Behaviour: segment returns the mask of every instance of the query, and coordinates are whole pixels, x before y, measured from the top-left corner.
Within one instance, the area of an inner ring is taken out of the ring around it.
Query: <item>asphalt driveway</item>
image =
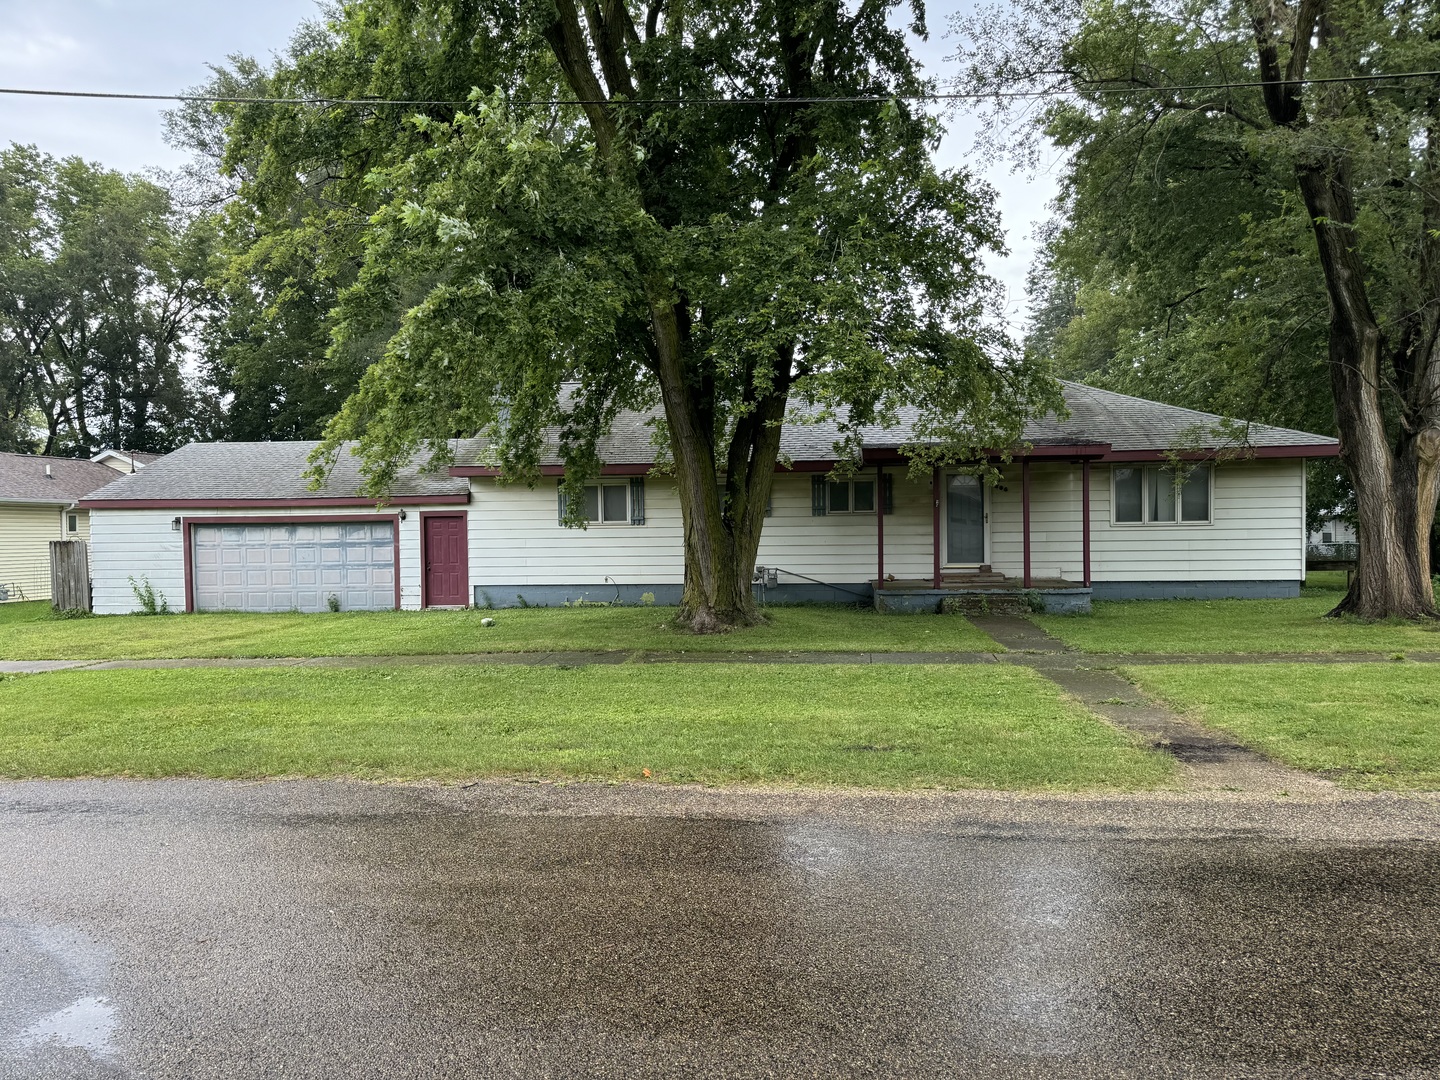
[[[173,781],[0,784],[0,1074],[9,1077],[1212,1076],[1440,1076],[1440,805],[1435,800],[1361,796],[1311,802],[780,795],[489,784],[463,790],[314,782],[257,784]]]

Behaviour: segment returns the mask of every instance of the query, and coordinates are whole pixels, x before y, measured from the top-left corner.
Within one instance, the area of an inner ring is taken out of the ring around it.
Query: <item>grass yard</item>
[[[1188,711],[1196,718],[1290,765],[1328,774],[1345,786],[1365,788],[1440,789],[1440,674],[1433,665],[1372,664],[1183,666],[1133,667],[1125,673],[1139,685]]]
[[[13,777],[134,776],[438,778],[523,777],[641,780],[679,782],[865,786],[882,788],[1141,789],[1167,784],[1173,773],[1170,762],[1095,718],[1032,671],[1007,666],[887,667],[709,664],[525,668],[509,666],[446,666],[425,668],[125,670],[0,677],[0,775]]]
[[[1423,626],[1398,621],[1367,623],[1352,619],[1323,619],[1344,595],[1344,574],[1311,574],[1313,585],[1303,590],[1300,598],[1284,600],[1202,600],[1095,602],[1093,614],[1086,616],[1037,616],[1035,620],[1051,634],[1088,653],[1288,653],[1440,651],[1440,626]]]
[[[0,605],[0,659],[122,659],[228,657],[436,655],[483,652],[541,652],[574,650],[803,651],[1004,651],[960,616],[882,615],[868,609],[834,606],[791,606],[770,608],[770,624],[724,635],[694,636],[666,626],[675,609],[659,607],[603,607],[404,612],[242,614],[231,613],[55,619],[41,602]],[[483,617],[494,617],[497,626],[482,628]]]

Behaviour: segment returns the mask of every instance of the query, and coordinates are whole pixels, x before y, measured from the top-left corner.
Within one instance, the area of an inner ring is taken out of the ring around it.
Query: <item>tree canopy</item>
[[[933,89],[910,55],[907,35],[925,33],[918,5],[904,24],[894,1],[849,7],[834,0],[727,0],[706,4],[529,0],[519,5],[461,0],[352,0],[297,35],[290,52],[259,80],[274,96],[379,99],[373,106],[240,106],[228,108],[224,165],[238,182],[240,220],[250,229],[251,283],[272,272],[285,277],[255,293],[297,300],[316,312],[334,297],[329,363],[366,367],[358,389],[326,431],[332,453],[340,439],[358,438],[376,491],[422,445],[443,461],[453,435],[487,435],[507,479],[535,483],[546,428],[557,428],[572,492],[601,467],[594,444],[619,408],[658,406],[664,416],[656,437],[668,454],[686,523],[686,617],[701,630],[754,619],[749,583],[786,412],[838,417],[845,433],[836,457],[853,461],[859,425],[894,419],[901,404],[921,407],[923,432],[955,459],[1014,442],[1026,415],[1060,404],[1048,373],[1010,349],[991,316],[995,294],[980,259],[1002,243],[991,191],[968,174],[933,166],[938,124],[901,97]],[[313,296],[298,296],[290,281],[320,282]]]
[[[1346,474],[1361,503],[1362,570],[1344,608],[1368,614],[1433,613],[1426,538],[1435,515],[1440,429],[1440,116],[1436,80],[1376,76],[1440,70],[1440,12],[1434,4],[1372,0],[1135,0],[1050,4],[1022,0],[961,19],[967,85],[982,92],[1019,85],[1062,92],[1024,119],[1012,101],[994,98],[991,131],[1018,133],[1024,146],[1044,134],[1066,153],[1056,222],[1035,279],[1038,302],[1030,346],[1066,372],[1162,400],[1340,435]],[[1342,492],[1322,468],[1312,503],[1333,505]]]
[[[103,169],[76,158],[60,160],[18,144],[0,152],[0,449],[84,455],[101,446],[165,452],[194,435],[205,414],[183,369],[187,336],[204,301],[210,237],[203,224],[191,224],[178,215],[166,190],[153,182]]]

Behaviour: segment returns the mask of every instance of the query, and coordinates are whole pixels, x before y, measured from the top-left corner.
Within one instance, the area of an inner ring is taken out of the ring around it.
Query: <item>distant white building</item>
[[[1357,538],[1354,526],[1337,517],[1324,520],[1321,524],[1320,529],[1310,532],[1308,541],[1311,546],[1325,546],[1337,544],[1353,544],[1357,542]]]

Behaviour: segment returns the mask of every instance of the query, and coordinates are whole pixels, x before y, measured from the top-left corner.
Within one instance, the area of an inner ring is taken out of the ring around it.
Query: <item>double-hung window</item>
[[[1113,520],[1118,524],[1203,524],[1211,522],[1211,491],[1213,468],[1206,464],[1176,468],[1169,466],[1116,466],[1113,470]]]
[[[587,485],[584,490],[584,517],[587,522],[595,524],[630,524],[629,505],[629,482]]]
[[[860,513],[873,514],[875,510],[875,481],[871,479],[828,480],[827,505],[827,514]]]

